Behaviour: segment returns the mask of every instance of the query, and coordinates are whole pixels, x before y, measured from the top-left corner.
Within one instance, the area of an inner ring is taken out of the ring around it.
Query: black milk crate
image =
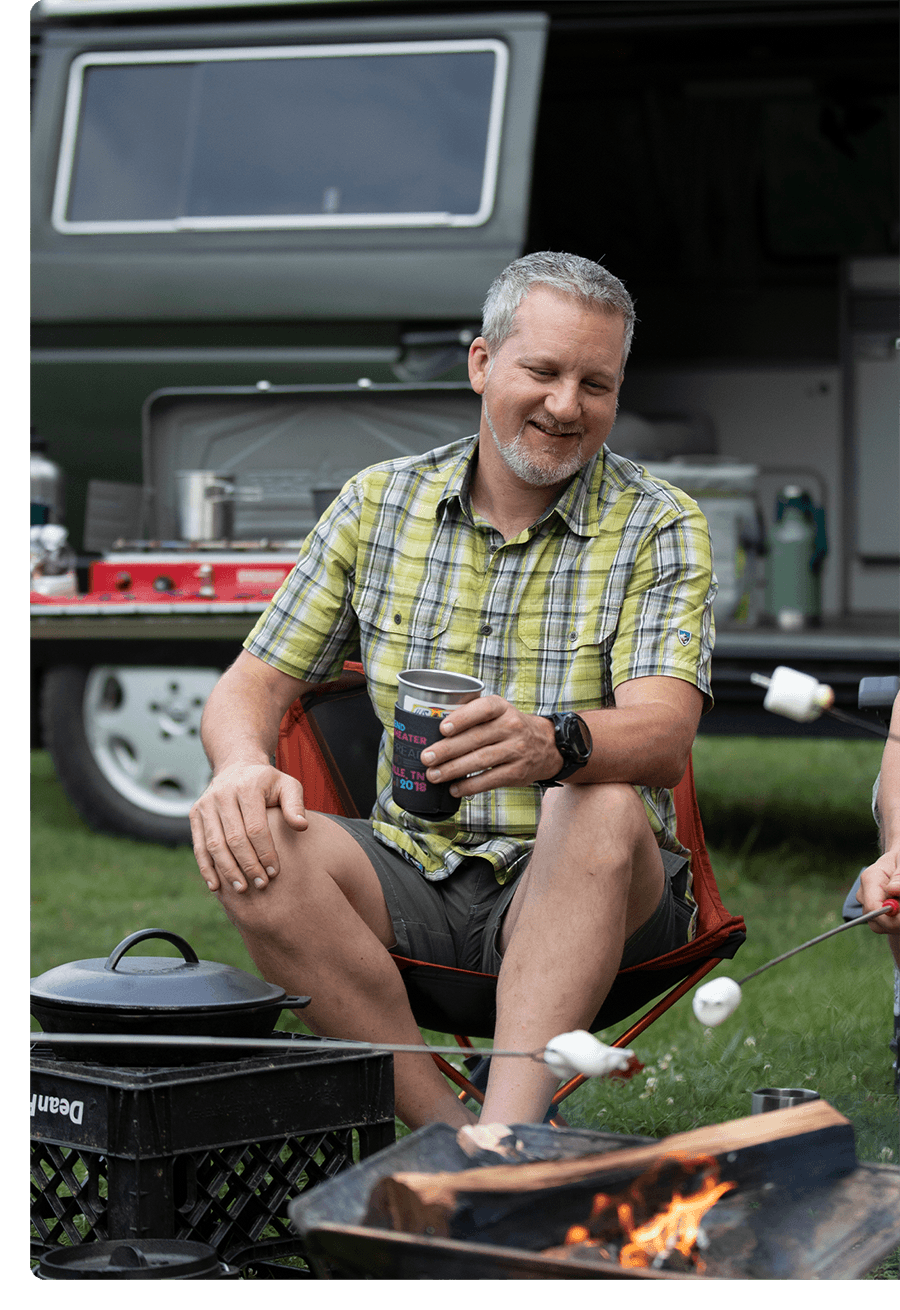
[[[323,1041],[321,1050],[273,1048],[272,1053],[225,1062],[135,1069],[59,1059],[47,1043],[33,1046],[31,1061],[32,1254],[36,1257],[61,1245],[103,1240],[153,1237],[205,1241],[228,1263],[244,1265],[252,1254],[303,1254],[285,1211],[291,1198],[355,1163],[395,1141],[392,1056],[342,1049],[340,1042]]]

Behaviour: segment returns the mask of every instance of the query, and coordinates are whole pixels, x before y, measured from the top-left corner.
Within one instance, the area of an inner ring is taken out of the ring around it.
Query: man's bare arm
[[[265,811],[278,807],[287,822],[299,832],[307,827],[301,783],[272,767],[270,760],[276,749],[279,723],[289,705],[310,685],[284,674],[244,650],[215,687],[205,706],[201,728],[202,741],[213,770],[211,784],[191,809],[190,818],[194,852],[201,874],[212,892],[226,882],[239,891],[245,891],[249,883],[261,888],[278,873],[278,859]]]
[[[581,714],[591,731],[595,746],[590,762],[568,780],[574,785],[614,781],[665,787],[675,786],[685,771],[703,707],[703,696],[694,685],[673,677],[645,677],[619,684],[615,709],[586,711]],[[429,781],[453,781],[453,794],[468,796],[499,787],[524,785],[552,777],[562,766],[551,722],[539,716],[524,714],[500,697],[481,698],[455,709],[442,720],[443,740],[433,748],[433,763],[428,771]]]

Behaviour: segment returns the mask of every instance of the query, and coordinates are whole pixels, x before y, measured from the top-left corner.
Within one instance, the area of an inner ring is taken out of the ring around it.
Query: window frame
[[[484,226],[492,216],[496,202],[502,132],[509,81],[509,46],[498,38],[471,38],[274,46],[245,46],[139,51],[87,51],[76,56],[70,66],[51,214],[52,228],[65,235],[199,232],[203,231],[470,228]],[[72,220],[66,217],[73,177],[85,74],[88,69],[95,66],[170,63],[224,62],[396,55],[472,53],[488,51],[495,56],[480,200],[476,212],[467,215],[442,212],[396,213],[196,216],[183,215],[173,219],[123,220]]]

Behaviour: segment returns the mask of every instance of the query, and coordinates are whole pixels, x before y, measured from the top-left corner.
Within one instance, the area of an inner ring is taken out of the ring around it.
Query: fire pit
[[[781,1279],[856,1278],[877,1265],[900,1242],[900,1168],[856,1162],[852,1125],[823,1101],[657,1140],[555,1130],[542,1126],[516,1126],[516,1132],[538,1163],[471,1167],[449,1127],[433,1126],[420,1131],[289,1205],[289,1217],[304,1239],[310,1262],[319,1277],[436,1278]]]

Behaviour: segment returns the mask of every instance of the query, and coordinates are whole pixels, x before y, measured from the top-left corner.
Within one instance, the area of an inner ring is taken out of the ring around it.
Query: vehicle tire
[[[200,740],[200,720],[207,697],[222,673],[213,668],[100,665],[91,667],[60,666],[47,670],[43,680],[41,713],[44,743],[52,758],[60,782],[75,808],[92,829],[171,846],[191,843],[188,811],[209,782],[210,770]]]

